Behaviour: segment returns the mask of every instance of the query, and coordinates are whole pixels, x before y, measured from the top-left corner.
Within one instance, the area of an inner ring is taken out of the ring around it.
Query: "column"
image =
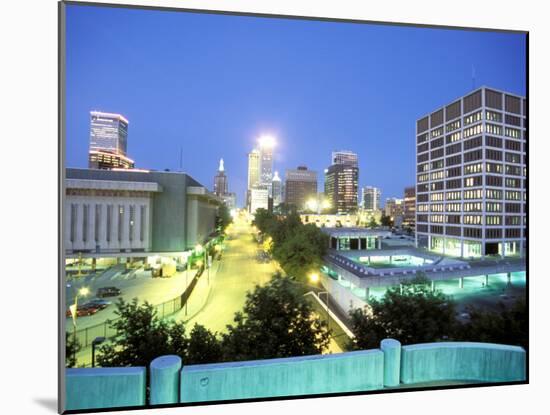
[[[489,275],[487,275],[489,274],[485,275],[485,286],[487,286],[488,288],[489,284]]]
[[[431,283],[431,292],[435,292],[435,280],[432,280]]]
[[[378,244],[377,248],[379,249],[382,249],[382,238],[380,235],[377,239],[377,246]]]
[[[464,277],[460,277],[459,280],[459,288],[462,288],[460,289],[464,288]]]
[[[511,272],[508,272],[507,275],[507,285],[511,285],[512,284],[511,277]]]
[[[336,249],[339,250],[340,250],[340,238],[338,237],[336,237]]]
[[[365,297],[367,301],[368,301],[370,294],[370,289],[371,288],[367,287],[365,289]]]
[[[179,390],[180,370],[182,366],[182,361],[180,357],[176,355],[159,356],[150,363],[150,405],[163,404],[179,403]]]
[[[95,271],[96,269],[96,264],[97,260],[94,256],[92,259],[92,271]]]
[[[394,339],[383,339],[380,344],[380,348],[384,354],[384,380],[383,382],[385,387],[394,387],[399,385],[400,381],[401,346],[400,342]]]

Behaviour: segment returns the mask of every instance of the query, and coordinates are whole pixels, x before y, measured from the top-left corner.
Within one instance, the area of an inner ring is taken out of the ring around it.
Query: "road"
[[[245,303],[247,292],[253,290],[255,286],[265,284],[279,268],[275,261],[268,263],[259,263],[256,258],[258,247],[257,243],[253,240],[251,226],[238,216],[228,230],[228,237],[225,242],[226,246],[220,266],[215,276],[212,280],[206,303],[196,315],[187,321],[187,326],[190,330],[195,323],[201,324],[212,331],[225,333],[227,324],[232,323],[235,312],[241,311]],[[186,319],[181,311],[174,319]]]

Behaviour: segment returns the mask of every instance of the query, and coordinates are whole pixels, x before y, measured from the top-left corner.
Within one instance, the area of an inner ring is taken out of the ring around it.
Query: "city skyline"
[[[482,85],[525,95],[525,48],[523,35],[517,34],[359,24],[337,24],[330,22],[295,22],[290,20],[247,17],[228,19],[213,15],[69,6],[67,53],[67,167],[86,167],[89,132],[88,112],[95,110],[121,113],[133,123],[128,139],[128,153],[133,155],[137,168],[180,170],[180,153],[183,148],[182,169],[210,188],[212,173],[220,158],[224,158],[231,189],[238,196],[238,205],[242,207],[246,186],[247,154],[262,134],[271,134],[277,137],[273,169],[281,172],[303,164],[320,173],[330,165],[330,153],[347,148],[359,154],[359,188],[369,185],[379,187],[387,197],[402,197],[403,188],[414,183],[415,120],[421,115]],[[228,53],[226,41],[239,46]],[[98,19],[106,23],[99,30],[94,24]],[[208,27],[208,35],[202,36],[201,27]],[[323,177],[319,175],[318,187],[322,189]],[[138,65],[138,69],[130,72],[126,68]],[[101,42],[109,40],[109,49]],[[472,66],[477,78],[472,80]]]

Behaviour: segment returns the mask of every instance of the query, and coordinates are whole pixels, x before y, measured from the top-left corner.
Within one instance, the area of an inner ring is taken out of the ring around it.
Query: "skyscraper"
[[[526,241],[526,114],[526,98],[506,92],[482,87],[419,119],[416,124],[417,175],[416,186],[416,242],[418,246],[453,256],[476,257],[495,254],[506,255],[523,255]]]
[[[269,136],[263,136],[258,140],[260,155],[260,171],[259,184],[267,188],[271,197],[273,191],[271,190],[273,174],[273,149],[275,145],[275,141],[273,137]]]
[[[298,211],[304,210],[306,207],[306,202],[310,199],[317,199],[317,172],[315,171],[308,170],[306,166],[300,166],[296,169],[287,169],[285,175],[285,202],[286,204],[295,206]]]
[[[403,226],[410,228],[414,230],[415,226],[416,208],[416,190],[415,186],[411,186],[404,189],[404,202],[403,208],[404,206],[404,211]]]
[[[380,210],[381,189],[371,186],[367,186],[362,188],[362,206],[364,210],[371,211],[375,211]]]
[[[332,164],[329,168],[325,170],[325,194],[330,203],[333,211],[339,214],[344,214],[351,213],[357,210],[358,206],[358,180],[359,174],[357,154],[347,151],[337,151],[332,153]]]
[[[224,170],[224,164],[223,159],[220,159],[219,169],[214,179],[214,192],[217,196],[222,197],[228,193],[228,182],[227,177]]]
[[[128,127],[129,123],[128,120],[119,114],[90,111],[90,133],[89,156],[89,168],[98,169],[129,168],[134,168],[134,162],[126,156],[127,146]]]
[[[248,155],[248,177],[246,197],[246,207],[250,212],[251,206],[251,190],[259,186],[260,182],[260,153],[258,149],[253,149]]]
[[[275,207],[282,203],[282,183],[277,171],[276,172],[275,170],[274,175],[272,182],[272,188],[273,206]]]

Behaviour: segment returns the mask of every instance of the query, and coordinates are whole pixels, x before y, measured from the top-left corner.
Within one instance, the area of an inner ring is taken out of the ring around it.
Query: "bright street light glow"
[[[306,202],[306,206],[309,210],[316,211],[318,207],[318,203],[317,200],[313,199],[311,199]]]
[[[195,251],[198,253],[202,252],[203,248],[201,244],[197,244],[195,247]]]
[[[81,296],[87,296],[89,293],[89,288],[87,287],[83,287],[79,289],[78,294]]]
[[[309,278],[311,282],[315,283],[319,281],[319,275],[317,273],[313,273],[309,275]]]
[[[259,144],[261,148],[265,148],[267,149],[272,148],[276,145],[276,141],[274,137],[270,135],[262,135],[258,140]]]

